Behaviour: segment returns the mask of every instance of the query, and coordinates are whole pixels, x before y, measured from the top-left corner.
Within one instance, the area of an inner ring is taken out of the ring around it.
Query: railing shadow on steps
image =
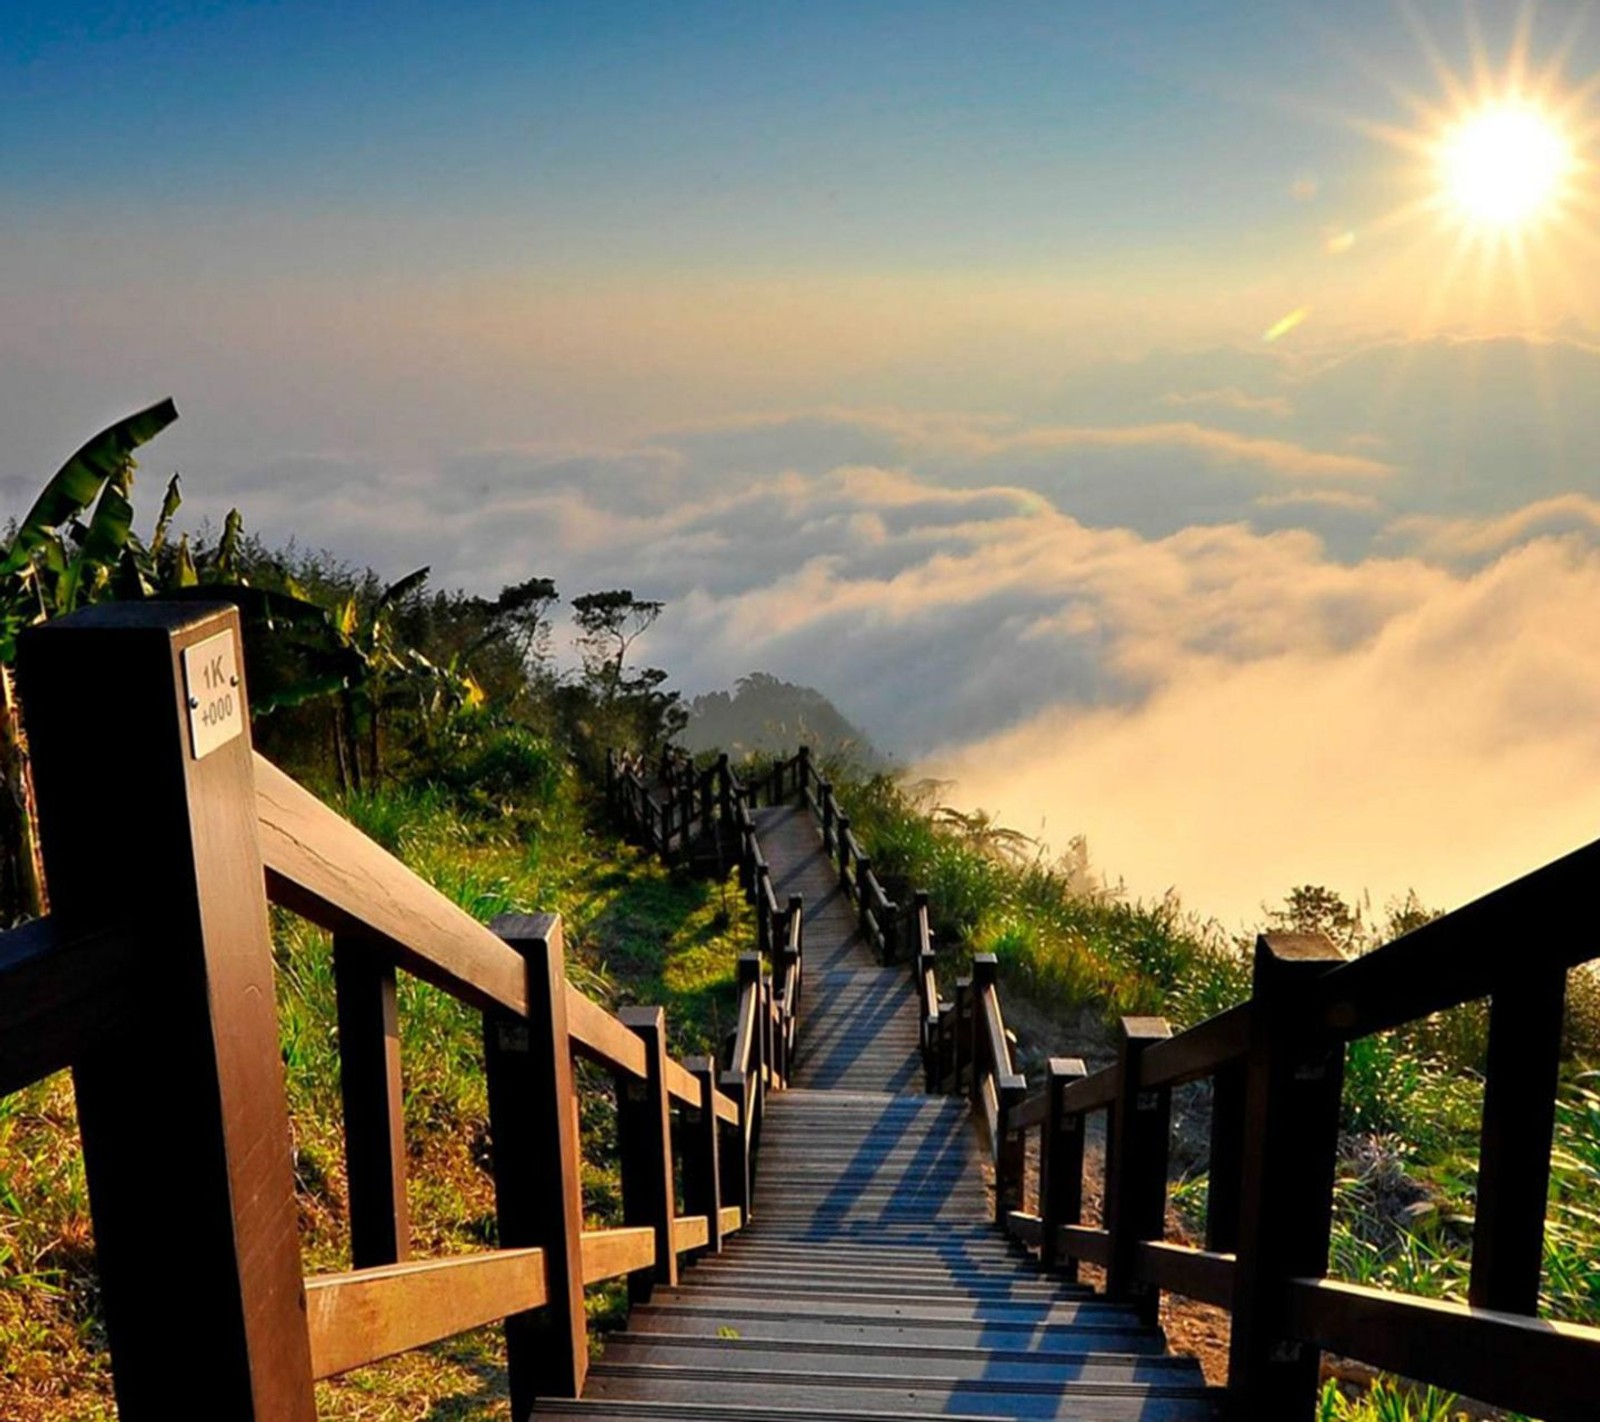
[[[1045,1081],[1031,1094],[1013,1062],[993,955],[978,955],[948,1001],[939,995],[927,894],[916,892],[908,909],[888,898],[832,787],[804,748],[773,766],[763,785],[770,803],[808,806],[865,935],[886,962],[906,961],[918,994],[926,1089],[968,1094],[991,1146],[997,1223],[1040,1254],[1042,1264],[1075,1279],[1080,1260],[1105,1269],[1105,1292],[1155,1322],[1162,1290],[1220,1306],[1231,1314],[1227,1412],[1248,1422],[1301,1422],[1314,1416],[1322,1350],[1551,1422],[1590,1422],[1600,1411],[1600,1329],[1537,1317],[1567,972],[1600,956],[1600,946],[1561,927],[1583,912],[1600,877],[1600,840],[1350,962],[1321,934],[1264,934],[1256,942],[1251,1000],[1174,1036],[1163,1018],[1124,1017],[1117,1063],[1090,1076],[1079,1059],[1051,1059]],[[1455,1304],[1329,1280],[1327,1275],[1345,1048],[1349,1042],[1488,997],[1489,1037],[1468,1304]],[[1211,1162],[1204,1249],[1164,1239],[1172,1089],[1199,1080],[1212,1084]],[[1084,1146],[1088,1117],[1106,1113],[1103,1224],[1083,1223]],[[1025,1136],[1040,1133],[1037,1209],[1024,1210]]]
[[[745,983],[732,1059],[720,1073],[712,1060],[671,1058],[663,1010],[636,1006],[614,1016],[566,982],[558,915],[505,916],[486,929],[250,748],[237,613],[229,606],[189,603],[108,604],[23,633],[18,672],[29,721],[52,915],[0,937],[0,1096],[68,1067],[73,1074],[117,1403],[123,1422],[172,1417],[176,1373],[204,1360],[207,1416],[254,1422],[312,1422],[315,1381],[503,1318],[513,1416],[527,1416],[536,1397],[577,1397],[587,1373],[584,1285],[626,1275],[633,1299],[677,1279],[680,1256],[714,1250],[746,1222],[760,1101],[775,1055],[755,984]],[[395,971],[401,968],[482,1011],[498,1248],[440,1259],[410,1258]],[[352,1264],[348,1272],[303,1277],[268,913],[270,900],[333,932]],[[614,1080],[625,1227],[584,1230],[575,1055],[597,1064]],[[114,763],[117,808],[85,813],[87,758]]]

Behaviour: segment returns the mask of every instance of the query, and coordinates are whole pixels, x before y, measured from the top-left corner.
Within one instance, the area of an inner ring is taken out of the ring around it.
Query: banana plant
[[[155,554],[134,535],[131,493],[135,463],[131,453],[178,419],[176,407],[169,398],[114,423],[90,439],[52,477],[20,523],[0,565],[0,664],[14,661],[17,635],[26,627],[111,595],[120,570],[123,581],[153,572],[156,556],[178,502],[176,475],[169,484],[153,540]]]

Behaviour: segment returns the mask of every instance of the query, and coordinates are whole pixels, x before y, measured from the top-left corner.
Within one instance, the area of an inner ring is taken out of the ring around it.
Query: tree
[[[615,747],[649,752],[680,732],[687,718],[678,692],[662,690],[669,673],[657,668],[628,669],[627,656],[635,641],[656,622],[665,605],[658,601],[636,598],[630,589],[594,592],[575,598],[571,604],[577,631],[575,643],[584,667],[578,684],[565,688],[564,707],[580,756],[594,768],[605,749]]]

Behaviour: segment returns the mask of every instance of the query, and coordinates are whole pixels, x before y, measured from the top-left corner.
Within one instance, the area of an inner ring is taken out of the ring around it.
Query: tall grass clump
[[[1009,984],[1048,1011],[1067,1013],[1090,1007],[1111,1024],[1121,1015],[1162,1012],[1184,1026],[1240,1001],[1248,993],[1249,969],[1246,956],[1217,929],[1185,913],[1175,895],[1150,903],[1128,900],[1121,890],[1102,885],[1089,871],[1081,840],[1059,859],[1048,859],[1035,841],[999,826],[983,813],[965,814],[937,805],[937,784],[909,785],[889,774],[851,782],[836,781],[838,795],[890,896],[904,901],[915,888],[929,892],[936,945],[959,967],[975,952],[994,952]]]

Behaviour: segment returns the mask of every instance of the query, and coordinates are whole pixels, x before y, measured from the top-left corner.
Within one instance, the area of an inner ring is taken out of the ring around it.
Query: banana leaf
[[[133,449],[154,437],[179,417],[174,403],[168,399],[111,425],[84,444],[50,480],[23,520],[0,568],[0,577],[15,573],[28,559],[33,550],[48,541],[53,531],[91,506],[107,480],[124,470]]]
[[[129,479],[124,471],[105,483],[80,547],[69,565],[60,595],[61,613],[70,612],[76,607],[80,591],[88,579],[90,585],[99,571],[113,566],[127,546],[133,522],[133,508],[126,492]]]
[[[168,483],[148,551],[153,564],[165,544],[171,522],[182,502],[179,475],[174,472]]]
[[[377,606],[381,609],[397,604],[413,591],[422,586],[428,578],[430,571],[430,566],[423,566],[389,585],[380,596]]]

